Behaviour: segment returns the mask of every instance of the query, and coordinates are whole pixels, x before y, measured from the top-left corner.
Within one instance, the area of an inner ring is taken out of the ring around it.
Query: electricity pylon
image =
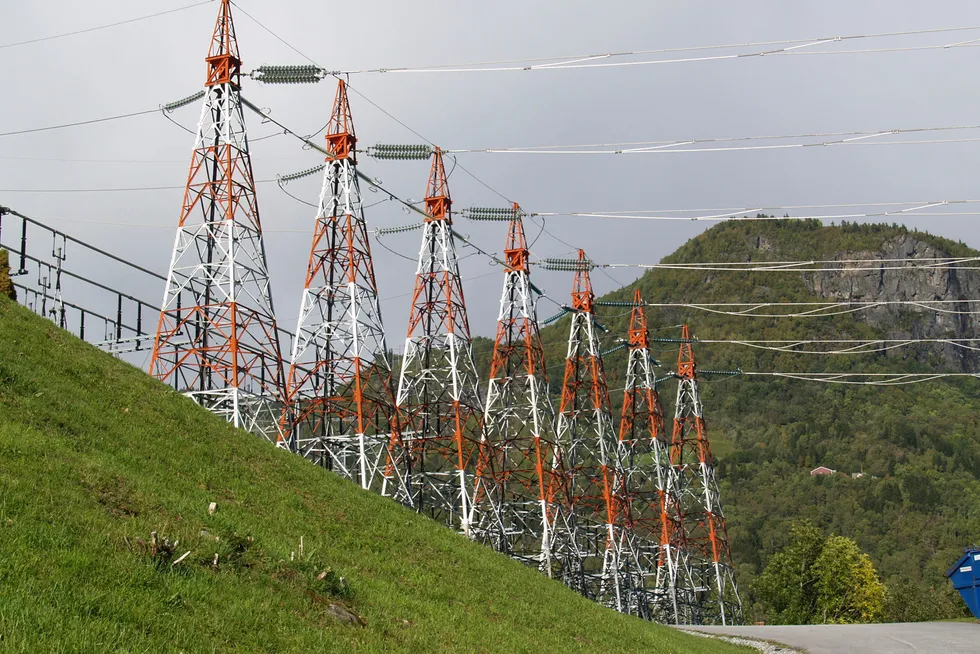
[[[555,414],[549,395],[544,352],[537,319],[536,289],[531,284],[529,254],[520,207],[516,203],[510,216],[505,252],[504,280],[483,420],[485,439],[482,444],[477,472],[473,525],[473,537],[488,544],[496,550],[536,567],[550,576],[561,576],[561,561],[555,558],[555,549],[562,550],[567,539],[561,506],[551,494],[555,484],[553,467],[558,463],[554,424]],[[507,211],[469,209],[472,219],[501,220]]]
[[[687,551],[690,580],[682,591],[692,602],[689,624],[739,624],[742,620],[741,602],[736,584],[725,519],[716,478],[715,467],[706,430],[696,374],[696,367],[688,326],[684,324],[678,361],[677,376],[679,381],[669,458],[674,472],[672,479],[676,486],[671,495],[676,499],[675,522],[684,529],[683,544]],[[678,578],[678,586],[684,582]]]
[[[207,78],[203,107],[186,187],[150,367],[152,374],[234,424],[276,442],[280,437],[278,426],[284,392],[283,367],[240,92],[241,60],[229,0],[222,0],[207,59]],[[182,305],[182,298],[192,297],[193,305]]]
[[[619,435],[619,456],[625,471],[629,510],[627,522],[644,577],[647,617],[662,623],[683,624],[687,619],[687,599],[685,593],[677,594],[678,578],[684,587],[690,586],[690,577],[682,539],[684,534],[674,510],[676,505],[675,486],[664,429],[664,421],[650,349],[650,338],[640,290],[636,288],[627,345],[628,357]]]
[[[571,321],[560,408],[557,418],[557,437],[567,488],[565,492],[573,514],[575,543],[579,564],[567,582],[586,596],[623,613],[643,614],[645,601],[642,576],[624,524],[629,509],[625,504],[625,475],[619,458],[617,438],[613,423],[594,310],[594,296],[589,275],[591,264],[580,249],[578,260],[569,267],[575,271],[571,311]]]
[[[454,240],[450,196],[441,149],[433,152],[425,203],[426,213],[408,329],[396,398],[405,450],[397,465],[402,471],[408,488],[391,493],[404,503],[468,535],[474,487],[473,480],[481,429],[481,405],[477,372],[473,359],[471,338]]]
[[[326,135],[326,164],[296,333],[287,378],[287,404],[282,417],[283,446],[365,487],[380,490],[394,431],[391,356],[386,345],[376,281],[357,170],[356,137],[345,81],[340,80]]]

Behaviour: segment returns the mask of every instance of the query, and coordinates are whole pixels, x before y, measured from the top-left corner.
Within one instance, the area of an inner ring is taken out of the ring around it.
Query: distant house
[[[853,472],[855,473],[851,473],[851,477],[855,479],[857,479],[861,478],[865,476],[865,473],[861,472]]]
[[[822,466],[820,466],[810,471],[810,476],[828,476],[833,475],[837,472],[835,470]]]

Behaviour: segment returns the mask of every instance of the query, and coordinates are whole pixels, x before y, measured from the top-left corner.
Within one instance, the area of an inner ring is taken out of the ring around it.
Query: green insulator
[[[566,309],[564,309],[557,314],[543,321],[542,320],[542,324],[548,325],[560,319],[570,312]]]
[[[322,80],[325,75],[325,70],[313,65],[295,65],[291,66],[262,66],[251,73],[252,78],[263,83],[274,84],[308,84],[317,83]]]
[[[168,113],[170,113],[182,107],[192,103],[204,97],[204,91],[202,90],[192,95],[177,101],[162,105],[162,109]]]
[[[516,210],[512,208],[482,207],[477,207],[464,210],[463,215],[471,220],[480,221],[511,221],[520,217],[520,213]]]
[[[288,182],[303,178],[317,173],[321,171],[325,168],[325,164],[322,164],[305,170],[290,174],[279,176],[278,179],[281,182]]]
[[[430,158],[432,154],[432,149],[429,145],[401,144],[379,144],[369,149],[368,154],[378,159],[389,160],[424,160]]]
[[[543,259],[542,266],[546,269],[558,271],[567,271],[574,272],[591,270],[595,268],[595,264],[590,261],[583,261],[568,259]]]
[[[417,224],[402,226],[391,228],[385,228],[376,230],[376,236],[382,236],[403,233],[416,230],[424,227],[424,223],[417,223]]]

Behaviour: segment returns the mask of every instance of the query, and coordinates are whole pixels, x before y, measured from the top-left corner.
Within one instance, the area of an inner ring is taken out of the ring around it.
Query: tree
[[[813,572],[815,577],[817,618],[822,622],[842,624],[874,622],[882,617],[885,603],[885,589],[869,557],[861,551],[853,540],[842,536],[832,536],[824,543],[821,553],[813,565]]]
[[[817,600],[816,579],[813,568],[824,547],[825,539],[820,530],[809,521],[795,523],[791,530],[792,543],[783,550],[773,555],[762,574],[757,578],[753,588],[758,598],[766,608],[769,621],[784,624],[809,624],[816,612]]]
[[[924,592],[907,578],[891,578],[886,586],[886,596],[883,620],[889,622],[911,622],[943,620],[952,617],[969,617],[965,604],[951,587],[945,585],[939,588],[931,587]]]
[[[882,618],[885,606],[885,588],[879,579],[870,558],[862,552],[853,540],[840,536],[825,538],[820,530],[810,521],[802,521],[791,528],[791,544],[771,557],[763,572],[756,580],[753,587],[756,597],[763,604],[767,621],[780,624],[845,623],[873,622]]]
[[[9,259],[7,250],[0,250],[0,294],[4,295],[13,300],[17,300],[16,291],[10,278]]]

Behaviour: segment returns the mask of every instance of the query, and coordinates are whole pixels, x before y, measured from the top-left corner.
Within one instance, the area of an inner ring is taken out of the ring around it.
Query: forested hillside
[[[852,537],[872,558],[888,588],[895,616],[907,619],[961,616],[962,604],[953,595],[942,573],[968,545],[980,540],[980,384],[973,378],[949,379],[895,387],[825,384],[767,377],[706,377],[702,385],[707,426],[717,462],[733,551],[749,618],[765,619],[754,603],[750,585],[772,554],[787,545],[791,523],[809,518],[826,532]],[[646,301],[656,303],[872,300],[980,300],[980,276],[973,270],[898,271],[883,263],[875,272],[769,273],[654,270],[632,285],[601,298],[607,302],[631,302],[633,289],[639,286]],[[895,226],[873,225],[824,226],[816,221],[777,220],[724,223],[685,244],[664,262],[720,262],[918,258],[977,255],[965,245]],[[969,305],[954,303],[939,313],[927,309],[892,306],[825,317],[760,318],[714,314],[692,309],[647,309],[654,337],[679,337],[679,324],[690,323],[692,335],[705,340],[754,339],[976,338],[978,322]],[[700,369],[795,372],[844,371],[889,372],[977,372],[976,351],[948,345],[921,344],[877,354],[823,355],[777,352],[740,346],[698,344],[694,349]],[[559,389],[568,318],[544,330],[553,390]],[[600,306],[599,319],[609,330],[603,345],[613,346],[628,328],[629,308]],[[618,412],[626,356],[622,351],[605,357],[614,410]],[[677,344],[661,343],[655,353],[665,375],[676,366]],[[669,421],[676,383],[665,382],[660,392]],[[822,465],[848,474],[811,478],[809,470]]]

